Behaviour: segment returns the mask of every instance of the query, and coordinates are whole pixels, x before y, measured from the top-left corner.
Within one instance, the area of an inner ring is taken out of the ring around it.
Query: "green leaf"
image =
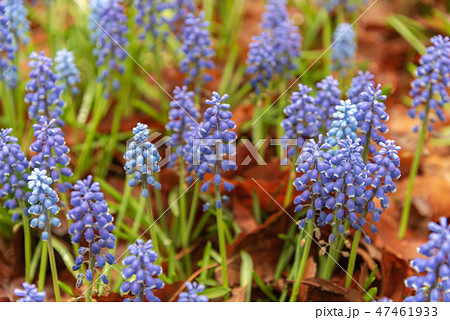
[[[253,278],[258,286],[264,294],[268,297],[273,301],[277,301],[277,300],[276,296],[272,293],[272,288],[264,283],[257,273],[254,270],[253,272]]]
[[[61,289],[72,297],[74,297],[74,294],[70,286],[59,280],[58,279],[58,283]]]
[[[67,247],[64,246],[57,238],[53,237],[52,240],[54,249],[58,252],[67,268],[72,274],[76,280],[77,275],[72,269],[73,265],[75,264],[74,261],[72,254]]]
[[[30,267],[30,277],[32,280],[35,276],[38,264],[40,260],[42,248],[42,243],[43,242],[39,241],[35,249],[31,260]]]
[[[374,288],[369,289],[367,293],[364,296],[365,301],[368,302],[373,300],[377,293],[378,289],[376,287],[372,287]]]
[[[205,289],[202,293],[202,294],[207,296],[210,299],[214,299],[225,296],[226,295],[230,293],[231,291],[230,289],[222,287],[214,287],[216,288],[211,288]]]
[[[252,286],[253,268],[253,262],[251,257],[247,252],[243,251],[240,252],[241,256],[241,260],[242,260],[240,272],[240,286],[242,287],[247,286],[246,301],[249,302],[251,297]]]
[[[363,287],[365,291],[366,290],[372,285],[372,284],[375,280],[376,279],[376,275],[375,274],[378,269],[378,265],[375,265],[374,269],[372,270],[367,279]]]
[[[414,34],[396,15],[389,17],[387,20],[390,25],[418,52],[422,55],[426,52],[426,48],[425,46]]]

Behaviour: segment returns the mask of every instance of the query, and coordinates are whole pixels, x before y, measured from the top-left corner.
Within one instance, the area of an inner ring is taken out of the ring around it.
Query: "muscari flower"
[[[28,212],[36,216],[30,222],[30,226],[34,228],[38,227],[42,232],[41,238],[45,241],[49,240],[50,226],[58,227],[62,224],[57,216],[60,209],[58,205],[59,198],[55,190],[52,189],[53,180],[48,176],[46,170],[40,170],[35,168],[28,177],[28,188],[32,190],[31,194],[28,198],[28,201],[31,205]]]
[[[36,140],[31,144],[30,149],[31,151],[37,153],[30,159],[30,165],[32,169],[48,170],[52,180],[56,183],[59,191],[63,193],[68,189],[72,189],[72,185],[68,182],[60,182],[61,176],[69,177],[73,174],[72,170],[68,167],[70,160],[68,154],[70,150],[69,149],[65,142],[64,134],[60,128],[56,126],[56,120],[54,119],[48,121],[45,116],[41,116],[36,124],[33,124],[34,136]]]
[[[328,135],[327,142],[333,147],[337,145],[340,139],[345,139],[348,137],[353,141],[357,140],[357,136],[356,132],[358,128],[358,123],[355,116],[357,110],[356,105],[352,104],[350,100],[341,100],[341,104],[336,106],[336,111],[333,115],[333,120],[331,124],[331,128],[326,135]]]
[[[194,92],[188,91],[186,86],[180,87],[177,86],[173,93],[174,100],[170,102],[169,121],[166,126],[167,131],[172,132],[168,145],[175,148],[175,152],[171,154],[169,165],[169,167],[173,167],[177,158],[182,156],[185,143],[191,126],[196,124],[199,117],[199,113],[196,109],[193,100]]]
[[[400,158],[397,152],[402,148],[396,145],[394,140],[388,140],[378,144],[382,147],[375,155],[372,162],[368,162],[366,166],[367,175],[365,178],[365,191],[361,201],[357,205],[357,211],[362,214],[363,220],[358,221],[359,226],[363,227],[366,222],[366,215],[371,213],[373,222],[378,222],[383,209],[389,208],[389,199],[388,195],[397,191],[395,181],[401,177],[400,164]],[[371,231],[376,234],[377,230],[374,224],[370,224]],[[377,208],[374,201],[375,197],[379,200],[381,208]],[[370,237],[366,235],[364,240],[370,244]]]
[[[55,70],[58,82],[58,83],[63,90],[65,90],[69,87],[71,90],[72,94],[78,94],[79,92],[77,85],[80,81],[80,72],[75,64],[75,60],[73,52],[66,49],[63,49],[56,52],[55,63]]]
[[[341,92],[339,88],[339,81],[330,75],[316,84],[317,90],[318,88],[317,95],[315,99],[315,104],[319,107],[320,119],[322,123],[322,127],[327,131],[331,128],[331,124],[333,119],[333,115],[336,111],[335,106],[339,104],[340,100]]]
[[[116,262],[114,257],[110,252],[103,252],[115,248],[115,238],[112,233],[115,229],[112,216],[109,212],[108,205],[101,190],[99,182],[93,182],[92,176],[88,176],[86,179],[76,181],[71,195],[70,204],[74,207],[68,211],[67,217],[73,221],[69,228],[69,233],[72,237],[72,243],[79,244],[83,239],[89,244],[88,248],[82,246],[78,251],[79,255],[75,258],[75,265],[71,268],[75,271],[80,269],[83,263],[87,263],[89,267],[85,275],[80,273],[78,276],[77,287],[81,287],[84,277],[90,282],[93,281],[95,275],[93,273],[97,268],[102,269],[106,263],[112,265]],[[109,280],[103,273],[100,277],[104,284],[108,284]],[[90,265],[91,261],[95,261],[94,265]],[[87,253],[89,258],[84,260]]]
[[[358,71],[358,72],[357,76],[352,79],[351,87],[350,88],[347,92],[347,98],[354,104],[358,104],[361,100],[361,96],[362,92],[367,91],[370,85],[374,86],[375,84],[372,80],[374,77],[374,75],[368,71],[366,72]]]
[[[346,10],[350,12],[352,12],[363,6],[367,4],[368,0],[320,0],[320,2],[326,9],[326,10],[330,12],[334,10],[336,7],[341,6]]]
[[[199,178],[204,182],[201,188],[201,192],[206,192],[210,187],[212,181],[215,186],[223,185],[227,191],[231,191],[235,187],[222,177],[222,173],[231,170],[236,170],[237,166],[235,162],[229,158],[234,156],[236,152],[235,147],[236,133],[232,131],[235,127],[235,123],[231,120],[232,116],[229,104],[223,103],[228,97],[227,93],[221,97],[217,92],[213,92],[213,95],[210,100],[206,100],[206,104],[210,106],[204,113],[204,122],[199,125],[198,132],[198,137],[202,140],[198,149],[199,153],[194,156],[194,162],[197,160],[199,164],[196,171]],[[205,174],[209,172],[213,173],[213,179],[205,181]],[[215,205],[219,209],[222,205],[222,201],[218,200]]]
[[[265,68],[250,69],[249,73],[255,74],[256,78],[269,80],[274,74],[283,75],[288,78],[291,71],[297,69],[293,59],[300,57],[301,53],[301,38],[298,29],[290,19],[288,14],[285,0],[269,0],[266,5],[261,24],[262,33],[258,37],[256,41],[258,41],[267,46],[264,50],[270,50],[269,55],[259,48],[260,53],[256,50],[254,54],[259,53],[259,58],[256,54],[254,58],[265,59],[264,63],[261,62],[257,63]],[[263,76],[259,72],[264,72]]]
[[[178,30],[183,28],[184,27],[179,24],[183,24],[189,13],[194,13],[196,9],[195,3],[194,0],[173,0],[173,1],[170,5],[170,6],[174,11],[174,13],[170,20],[170,24],[173,31],[176,33],[178,33]],[[177,34],[177,38],[179,35]]]
[[[164,18],[164,11],[170,7],[171,5],[161,0],[137,0],[133,2],[136,9],[136,14],[135,19],[136,23],[142,30],[140,31],[139,38],[142,40],[146,38],[148,34],[152,37],[153,41],[160,39],[164,42],[168,36],[168,32],[164,28],[167,23],[166,18]],[[153,49],[154,43],[151,44]]]
[[[126,266],[122,271],[122,275],[125,280],[121,285],[120,290],[121,294],[125,294],[131,291],[132,298],[128,298],[123,301],[128,302],[144,302],[144,297],[150,302],[160,302],[160,299],[154,295],[153,290],[164,288],[164,283],[156,277],[162,274],[162,268],[154,263],[158,257],[158,255],[153,249],[152,241],[150,240],[144,243],[140,238],[136,242],[128,247],[130,255],[123,260],[123,264]]]
[[[327,150],[331,147],[328,143],[324,142],[322,135],[319,135],[317,143],[314,139],[306,140],[299,158],[300,163],[295,170],[302,175],[294,180],[294,185],[301,194],[296,197],[294,201],[295,206],[295,212],[300,212],[307,206],[306,217],[299,222],[299,227],[304,228],[307,221],[312,220],[315,224],[315,218],[318,213],[323,216],[326,202],[331,197],[330,194],[333,190],[333,186],[332,177],[329,171],[331,168],[330,161],[332,156]],[[328,219],[333,217],[332,213]]]
[[[124,8],[122,0],[95,0],[90,2],[92,20],[89,24],[91,31],[91,41],[95,46],[93,53],[96,58],[96,65],[101,70],[97,81],[102,82],[108,79],[113,79],[112,86],[116,91],[120,86],[116,74],[122,74],[124,70],[123,62],[128,55],[124,49],[128,45],[127,35],[128,31],[127,18],[124,12]]]
[[[350,24],[346,23],[340,23],[336,28],[333,34],[333,43],[331,57],[333,70],[339,71],[341,75],[346,75],[349,69],[353,68],[356,51],[356,34],[353,28]]]
[[[185,84],[189,84],[193,82],[198,85],[197,81],[201,81],[208,82],[212,80],[212,76],[205,73],[205,70],[214,68],[214,62],[210,59],[216,54],[212,48],[212,43],[209,30],[208,31],[209,21],[204,20],[204,13],[201,11],[198,17],[191,13],[188,14],[185,20],[185,25],[182,30],[182,43],[181,50],[184,56],[179,65],[182,72],[186,74]]]
[[[450,302],[450,264],[449,260],[450,252],[450,228],[446,217],[439,218],[439,224],[432,222],[428,225],[430,231],[429,240],[418,249],[419,253],[427,258],[419,258],[415,259],[411,262],[411,266],[419,273],[424,275],[412,276],[405,280],[405,285],[410,288],[414,289],[415,293],[404,300],[406,302],[425,302],[423,301],[438,302],[442,299],[445,302]]]
[[[16,44],[27,44],[29,40],[30,23],[27,17],[28,13],[28,10],[25,6],[23,0],[4,0],[5,12],[8,18],[9,22],[9,27],[14,36]]]
[[[25,188],[28,175],[26,171],[29,166],[29,164],[18,143],[17,144],[18,139],[11,135],[12,129],[1,129],[0,134],[0,183],[1,187],[0,192],[0,198],[7,198],[3,204],[4,208],[11,210],[14,210],[12,217],[12,221],[17,221],[20,215],[20,207],[19,203],[25,200],[27,196]],[[28,216],[28,212],[25,206],[22,210],[26,216]]]
[[[427,48],[426,54],[421,57],[420,61],[420,65],[416,70],[416,77],[411,83],[411,87],[410,94],[413,98],[412,106],[408,113],[413,118],[419,115],[420,120],[424,120],[428,112],[434,112],[439,120],[445,121],[445,116],[443,110],[444,105],[450,101],[447,89],[450,85],[450,38],[439,35],[430,39],[432,45]],[[428,131],[432,131],[432,125],[429,123]],[[430,121],[434,122],[435,118],[431,115]],[[423,110],[419,111],[419,106],[424,106]],[[415,126],[414,131],[419,129]]]
[[[43,302],[45,298],[46,294],[45,292],[39,292],[37,287],[33,284],[29,284],[25,282],[23,284],[22,282],[23,289],[16,289],[14,290],[14,294],[20,297],[22,297],[16,301],[18,302]]]
[[[275,57],[273,53],[273,48],[271,42],[271,35],[267,32],[262,32],[257,36],[253,37],[249,49],[247,61],[246,74],[250,74],[253,75],[250,81],[251,86],[252,86],[257,94],[261,94],[261,89],[267,88],[274,74],[275,61]]]
[[[2,0],[0,3],[0,80],[2,80],[6,83],[8,87],[14,88],[17,84],[17,67],[14,63],[17,50],[17,46],[15,42],[14,36],[9,26],[9,20],[5,10],[5,5]]]
[[[343,236],[345,229],[344,225],[347,220],[356,231],[365,224],[365,219],[357,217],[357,208],[363,206],[363,199],[365,188],[365,178],[367,177],[366,168],[362,155],[363,148],[360,144],[360,139],[353,140],[347,137],[339,140],[337,154],[329,161],[333,168],[329,173],[332,173],[333,182],[328,186],[333,188],[334,195],[328,199],[324,205],[327,209],[332,209],[335,215],[326,215],[322,214],[318,219],[319,226],[332,223],[335,216],[338,227],[339,234]],[[336,235],[331,234],[329,238],[330,243],[334,242]]]
[[[44,115],[49,119],[56,119],[59,125],[64,125],[64,122],[60,118],[63,113],[63,109],[65,105],[64,101],[60,98],[62,93],[62,88],[56,84],[57,78],[52,69],[53,65],[52,59],[45,56],[43,51],[39,54],[32,52],[30,56],[29,67],[32,69],[29,74],[31,80],[26,85],[27,94],[25,96],[25,102],[30,104],[28,111],[29,119],[34,119],[39,121],[40,116]]]
[[[161,188],[160,183],[155,180],[152,173],[160,171],[158,163],[161,159],[157,149],[153,144],[148,141],[149,135],[148,126],[139,122],[133,129],[133,135],[134,133],[133,141],[128,146],[127,150],[124,155],[126,162],[124,166],[127,175],[132,175],[132,177],[129,181],[129,186],[133,187],[141,183],[142,185],[142,189],[141,193],[143,197],[147,197],[149,193],[149,185],[153,186],[156,190]]]
[[[379,301],[376,302],[394,302],[393,300],[387,297],[383,297],[377,300]]]
[[[388,127],[384,122],[390,119],[386,111],[386,107],[383,101],[386,101],[386,95],[382,95],[381,85],[374,86],[373,84],[369,84],[367,90],[362,92],[360,98],[361,101],[357,104],[357,110],[355,116],[356,119],[359,123],[361,134],[360,136],[361,140],[361,145],[366,145],[368,143],[370,154],[376,154],[376,148],[372,143],[372,141],[378,145],[386,140],[381,134],[388,133]]]
[[[314,97],[310,95],[312,89],[305,85],[299,84],[298,87],[298,91],[293,92],[291,96],[291,104],[285,107],[284,110],[286,117],[281,124],[285,132],[285,133],[281,140],[288,141],[285,139],[292,139],[296,140],[296,145],[299,149],[303,146],[304,139],[317,137],[320,133],[319,110],[316,106]],[[289,156],[293,155],[295,148],[288,148]]]
[[[186,282],[186,287],[188,290],[188,292],[180,292],[178,302],[208,302],[209,300],[207,296],[203,295],[199,295],[199,293],[203,291],[206,287],[202,284],[198,285],[198,283],[194,281],[193,283],[189,282]]]

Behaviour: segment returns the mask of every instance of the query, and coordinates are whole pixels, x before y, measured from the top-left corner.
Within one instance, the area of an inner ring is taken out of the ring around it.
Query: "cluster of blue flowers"
[[[204,20],[204,13],[201,11],[198,17],[191,13],[188,14],[185,20],[185,24],[182,30],[182,43],[181,50],[184,56],[179,65],[181,72],[186,74],[185,84],[189,84],[194,82],[195,87],[196,86],[200,85],[199,81],[208,82],[212,80],[212,75],[205,73],[205,70],[214,68],[214,62],[210,59],[216,54],[212,48],[212,43],[209,29],[208,31],[209,21]]]
[[[442,108],[450,101],[447,89],[450,85],[450,38],[439,35],[430,39],[432,45],[427,48],[426,54],[421,57],[420,65],[416,70],[416,79],[412,80],[410,94],[413,98],[412,107],[408,114],[413,118],[419,115],[420,120],[424,120],[427,114],[432,110],[440,121],[445,121],[445,116]],[[424,110],[418,111],[419,106],[424,106]],[[434,122],[433,114],[429,121]],[[428,129],[432,131],[432,126],[430,123]],[[414,130],[417,131],[419,127],[415,127]]]
[[[136,242],[128,247],[130,254],[123,260],[123,264],[126,266],[122,271],[122,275],[125,280],[121,285],[120,289],[121,295],[130,292],[133,297],[123,300],[126,302],[144,302],[144,297],[150,302],[160,302],[160,299],[154,295],[153,290],[164,288],[164,283],[156,277],[162,274],[162,268],[154,263],[158,257],[158,255],[153,249],[153,245],[151,240],[145,242],[139,239]]]
[[[126,162],[124,166],[127,175],[132,175],[132,177],[129,181],[129,186],[132,187],[142,184],[142,190],[141,195],[146,198],[149,194],[149,185],[153,186],[156,190],[161,188],[160,183],[155,180],[153,173],[160,170],[158,163],[161,159],[157,149],[153,144],[148,141],[149,135],[148,125],[138,123],[133,129],[133,135],[134,133],[133,141],[127,146],[127,150],[124,155]]]
[[[59,125],[63,125],[64,123],[60,118],[63,113],[63,109],[65,105],[64,101],[61,99],[62,89],[59,85],[56,84],[57,78],[52,69],[53,65],[52,59],[45,56],[44,52],[37,54],[36,52],[32,52],[30,56],[29,67],[32,69],[29,74],[31,79],[26,85],[27,93],[25,97],[25,102],[30,104],[28,111],[29,118],[39,121],[41,115],[45,116],[48,120],[52,119],[56,119]]]
[[[178,302],[208,302],[209,300],[207,296],[203,295],[199,295],[200,292],[204,291],[205,287],[203,284],[198,285],[198,283],[194,281],[193,283],[189,282],[186,282],[186,287],[188,290],[188,292],[180,292]]]
[[[18,143],[17,144],[18,139],[10,134],[12,133],[12,129],[1,129],[0,134],[0,183],[1,187],[0,192],[0,198],[7,198],[3,204],[4,208],[14,211],[12,216],[12,220],[15,221],[20,217],[20,211],[21,207],[18,202],[26,200],[27,196],[25,188],[28,175],[26,171],[29,166],[29,164]],[[25,215],[29,215],[26,207],[22,208]]]
[[[5,12],[9,22],[9,27],[11,32],[14,36],[15,42],[17,45],[22,44],[28,44],[29,40],[30,23],[27,17],[28,15],[28,10],[25,6],[23,0],[3,0],[5,8]]]
[[[333,115],[336,111],[336,106],[339,105],[341,93],[341,91],[339,88],[339,81],[332,76],[330,75],[316,84],[317,90],[317,96],[315,100],[315,104],[320,107],[319,113],[322,124],[322,128],[328,131],[331,127]]]
[[[376,154],[376,149],[375,145],[371,143],[372,141],[379,145],[386,140],[381,134],[384,134],[388,132],[388,127],[384,122],[389,120],[389,116],[386,111],[386,107],[383,101],[386,101],[386,95],[382,95],[381,84],[376,87],[372,84],[370,84],[366,91],[363,91],[360,96],[360,101],[357,106],[357,110],[355,116],[356,119],[361,132],[361,143],[363,146],[367,143],[369,147],[368,151],[372,154]]]
[[[350,100],[341,100],[340,104],[335,107],[336,111],[333,115],[333,120],[331,123],[331,127],[327,134],[328,134],[327,142],[333,147],[338,144],[340,139],[346,139],[347,137],[351,138],[352,142],[356,140],[358,136],[356,132],[358,128],[358,123],[356,119],[355,115],[357,111],[357,105],[352,104]]]
[[[198,126],[198,136],[201,140],[200,145],[197,151],[194,155],[194,165],[196,168],[196,172],[200,180],[204,182],[201,188],[201,192],[206,192],[210,187],[212,181],[215,186],[223,185],[227,191],[231,191],[234,187],[231,183],[227,182],[222,176],[222,172],[226,172],[230,170],[236,170],[237,166],[235,162],[229,158],[234,156],[236,152],[235,146],[236,134],[233,130],[236,124],[231,120],[232,116],[229,104],[223,103],[228,97],[227,93],[221,97],[217,92],[213,92],[213,95],[210,100],[206,100],[206,104],[210,106],[204,113],[204,121]],[[209,172],[213,174],[213,179],[205,181],[205,174]],[[222,207],[222,201],[220,200],[216,201],[216,208]]]
[[[332,62],[332,66],[333,70],[339,71],[341,75],[345,76],[349,69],[353,68],[356,51],[356,33],[351,25],[347,23],[340,23],[336,28],[333,34],[333,43],[331,56]]]
[[[113,265],[115,262],[115,257],[110,253],[101,251],[115,248],[115,238],[112,232],[115,228],[113,222],[113,218],[109,211],[107,202],[105,201],[98,182],[93,182],[92,176],[88,176],[86,179],[77,181],[74,186],[71,196],[70,203],[73,207],[67,214],[67,217],[73,221],[69,228],[69,233],[72,237],[72,243],[80,243],[83,239],[89,244],[88,248],[84,247],[80,247],[78,251],[79,255],[75,259],[74,271],[79,270],[83,263],[87,262],[89,267],[85,275],[80,273],[78,276],[77,287],[82,286],[84,275],[89,282],[93,281],[95,275],[93,273],[96,267],[102,269],[106,263]],[[104,273],[100,277],[103,283],[108,284],[109,280]],[[89,257],[85,262],[85,253],[88,253]]]
[[[15,41],[14,36],[9,26],[10,23],[5,9],[5,5],[2,0],[0,3],[0,80],[3,80],[10,87],[15,87],[17,83],[17,68],[14,62],[17,50],[17,47]]]
[[[280,75],[289,78],[291,71],[296,69],[296,65],[293,60],[301,56],[301,37],[297,28],[289,18],[285,0],[269,0],[266,6],[261,25],[262,32],[257,36],[253,38],[248,55],[246,73],[252,75],[251,83],[257,94],[260,94],[262,88],[266,88],[271,81],[274,75]]]
[[[48,121],[46,117],[41,116],[36,124],[33,125],[35,141],[30,145],[30,150],[36,153],[30,160],[30,164],[33,169],[37,168],[42,170],[44,169],[48,171],[52,179],[57,185],[60,192],[64,192],[72,187],[70,183],[60,181],[61,176],[69,177],[73,174],[72,170],[68,167],[70,160],[68,154],[70,150],[69,149],[65,142],[64,134],[60,128],[56,126],[56,120],[54,119]]]
[[[170,132],[172,132],[168,145],[175,148],[175,152],[171,153],[169,167],[173,167],[177,158],[182,157],[183,155],[184,146],[189,138],[188,136],[190,133],[189,128],[196,125],[200,115],[196,109],[193,101],[194,93],[193,91],[188,91],[186,86],[180,87],[177,86],[174,91],[173,94],[174,99],[170,103],[169,120],[165,128]]]
[[[419,258],[415,259],[411,262],[411,266],[419,273],[425,273],[424,275],[412,276],[405,280],[406,286],[415,290],[414,295],[408,297],[403,301],[408,302],[422,302],[426,301],[437,302],[442,299],[445,302],[450,302],[450,227],[447,218],[443,217],[439,219],[439,224],[432,222],[429,225],[430,234],[428,242],[422,245],[419,249],[419,253],[427,258]]]
[[[50,226],[59,227],[61,222],[57,215],[60,209],[58,204],[59,198],[56,192],[52,187],[53,180],[47,175],[47,171],[45,170],[34,169],[28,177],[28,188],[32,190],[31,194],[28,198],[28,201],[31,205],[28,211],[35,216],[30,222],[30,226],[34,228],[39,228],[42,232],[41,238],[45,241],[49,240],[50,232]]]
[[[171,4],[170,5],[172,10],[173,8],[174,12],[174,13],[170,20],[170,24],[173,31],[177,34],[178,34],[177,30],[180,29],[180,24],[183,24],[185,20],[190,13],[194,15],[196,8],[194,0],[173,0]],[[182,25],[181,28],[182,30]]]
[[[373,81],[374,75],[368,71],[366,72],[358,71],[357,76],[355,76],[352,80],[351,86],[347,92],[347,96],[350,101],[354,104],[358,104],[361,100],[361,96],[362,92],[366,91],[370,85],[376,85]]]
[[[333,11],[336,7],[340,6],[344,9],[350,12],[352,12],[367,4],[369,0],[320,0],[320,2],[329,12]]]
[[[301,163],[297,166],[297,171],[304,174],[293,182],[299,192],[303,192],[295,198],[296,212],[300,211],[311,202],[305,218],[300,223],[300,227],[305,227],[307,220],[313,220],[319,228],[329,224],[337,225],[339,234],[343,236],[345,222],[349,222],[352,227],[356,230],[362,229],[367,223],[367,215],[372,214],[374,222],[379,221],[382,210],[388,208],[389,204],[388,194],[396,191],[396,186],[394,181],[399,179],[401,174],[399,169],[400,161],[398,154],[399,147],[395,145],[394,141],[389,140],[385,143],[381,142],[381,148],[374,157],[373,162],[365,163],[362,157],[363,148],[360,144],[360,138],[354,141],[350,138],[339,140],[337,154],[333,156],[330,150],[332,146],[328,143],[323,143],[320,135],[318,144],[312,139],[305,143],[300,157]],[[332,244],[336,239],[336,234],[331,234],[328,240]],[[375,197],[380,200],[381,208],[377,208],[374,201]],[[377,232],[376,226],[372,225],[370,227],[373,233]],[[370,237],[366,235],[365,240],[370,244]]]
[[[170,3],[160,0],[137,0],[133,2],[136,9],[136,13],[135,20],[137,25],[142,28],[142,29],[138,37],[142,40],[146,38],[149,34],[151,36],[153,41],[159,40],[165,41],[168,35],[168,31],[163,28],[168,24],[164,15],[164,11],[170,8]],[[154,46],[154,42],[150,45]]]
[[[63,90],[70,88],[72,94],[78,94],[79,92],[77,85],[80,81],[80,72],[75,64],[75,60],[73,52],[66,49],[63,49],[56,52],[55,63],[55,70],[58,82],[58,83]]]
[[[122,0],[95,0],[90,2],[91,14],[92,19],[89,24],[90,28],[92,32],[91,37],[91,41],[95,46],[93,53],[96,58],[96,63],[100,70],[98,81],[103,82],[107,79],[113,78],[112,86],[116,90],[120,87],[120,82],[114,74],[122,74],[124,70],[123,62],[128,55],[124,49],[128,43],[127,37],[128,29],[127,18],[124,12],[124,8]]]
[[[317,137],[320,133],[319,110],[315,103],[315,98],[311,95],[312,89],[305,85],[299,84],[298,87],[298,91],[293,92],[291,98],[291,104],[285,107],[284,111],[286,118],[282,121],[281,125],[286,132],[282,138],[284,144],[288,143],[286,139],[294,139],[296,142],[296,147],[301,148],[304,142],[304,139]],[[292,156],[296,148],[288,148],[288,155]]]
[[[23,289],[16,289],[14,290],[14,294],[20,297],[22,297],[16,301],[18,302],[43,302],[46,296],[45,292],[39,292],[37,287],[33,284],[29,284],[25,282],[23,284],[22,282]]]

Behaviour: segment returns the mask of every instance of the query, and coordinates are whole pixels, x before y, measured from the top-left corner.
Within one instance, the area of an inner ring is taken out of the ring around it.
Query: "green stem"
[[[22,212],[22,216],[24,235],[24,241],[25,263],[25,278],[27,283],[31,283],[30,265],[31,263],[31,238],[29,220],[27,216],[23,213],[23,209]]]
[[[46,278],[47,267],[48,257],[48,248],[47,250],[48,245],[47,241],[45,241],[41,240],[42,244],[41,253],[41,259],[39,273],[39,280],[38,287],[39,291],[43,291],[45,286]]]
[[[254,212],[254,217],[258,224],[261,224],[262,222],[262,217],[259,199],[259,196],[255,188],[252,191],[252,200]]]
[[[188,219],[187,230],[185,235],[188,243],[191,239],[190,235],[192,230],[195,219],[198,203],[200,187],[200,183],[199,182],[195,182],[194,190],[191,202],[191,205]]]
[[[307,228],[306,241],[301,260],[295,283],[291,294],[290,301],[290,302],[294,302],[297,301],[298,295],[300,288],[306,265],[309,255],[312,242],[313,224],[313,219],[312,219],[307,222]]]
[[[259,118],[261,114],[262,108],[262,96],[263,95],[260,94],[256,95],[256,101],[253,116],[252,123],[254,123],[253,128],[253,132],[252,139],[253,145],[256,145],[261,138],[262,140],[263,134],[263,123]],[[263,148],[262,147],[258,151],[262,156],[264,152]]]
[[[222,282],[223,287],[228,288],[227,260],[226,250],[226,246],[224,230],[223,212],[222,205],[218,209],[216,205],[216,213],[218,232],[219,247],[221,259],[222,271]],[[221,200],[220,186],[215,185],[215,197],[216,203]],[[216,164],[215,169],[217,175],[220,171],[219,166],[220,165]]]
[[[179,192],[180,214],[180,225],[179,223],[180,231],[182,248],[186,250],[189,246],[187,234],[187,204],[186,200],[187,200],[185,193],[185,164],[183,160],[179,161]],[[191,274],[191,267],[190,254],[186,253],[184,256],[184,260],[187,274]]]
[[[55,257],[53,248],[52,243],[52,237],[50,228],[49,227],[49,232],[48,247],[49,259],[51,271],[54,290],[55,298],[56,302],[60,302],[61,300],[59,287],[58,278],[58,270],[57,272]]]
[[[339,233],[338,229],[339,225],[337,224],[336,224],[333,229],[333,233],[335,236],[335,240],[332,245],[329,252],[325,268],[323,273],[321,276],[323,279],[329,281],[332,275],[336,265],[337,257],[339,254]]]
[[[425,117],[423,121],[420,135],[418,145],[416,149],[415,155],[411,169],[409,177],[409,181],[405,203],[403,208],[401,221],[400,226],[398,232],[398,238],[403,239],[406,231],[409,217],[412,195],[414,185],[414,181],[419,169],[420,160],[428,126],[429,114],[430,108],[427,102],[427,106],[425,112]]]
[[[156,229],[154,226],[155,221],[154,219],[152,205],[150,191],[148,195],[146,198],[147,204],[147,208],[149,220],[149,223],[150,233],[154,249],[158,254],[162,254],[159,250],[159,243],[156,231]],[[148,186],[145,182],[144,187],[148,187]]]
[[[358,249],[361,236],[361,229],[359,229],[355,234],[353,241],[351,250],[348,264],[346,280],[345,284],[345,288],[349,288],[352,280],[352,276],[354,271],[356,258],[357,256],[357,249]]]
[[[290,205],[292,201],[293,189],[294,185],[293,182],[295,177],[296,169],[296,151],[291,165],[291,168],[289,176],[285,198],[283,207],[285,208]]]

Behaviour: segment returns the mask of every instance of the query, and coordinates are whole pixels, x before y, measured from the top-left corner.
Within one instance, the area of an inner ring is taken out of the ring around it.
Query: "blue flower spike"
[[[57,78],[59,84],[64,91],[70,87],[71,93],[75,95],[79,93],[79,88],[76,86],[81,82],[80,76],[80,72],[77,67],[75,63],[75,58],[73,52],[66,49],[63,49],[56,52],[55,63],[55,70]]]
[[[76,271],[80,269],[85,262],[88,268],[85,275],[81,273],[78,276],[76,286],[81,287],[84,277],[89,281],[93,281],[95,271],[104,267],[106,262],[111,265],[115,264],[115,259],[113,255],[107,251],[115,248],[115,237],[112,233],[115,228],[113,223],[114,219],[110,213],[99,183],[94,181],[91,175],[85,179],[77,181],[71,194],[70,204],[74,207],[68,211],[67,216],[72,222],[68,231],[72,238],[72,243],[79,244],[80,242],[87,243],[88,247],[80,247],[72,269]],[[109,281],[106,275],[100,275],[100,278],[104,284],[108,284]],[[86,255],[89,258],[85,259]]]
[[[126,280],[121,285],[120,290],[121,294],[125,294],[129,292],[133,296],[130,298],[126,298],[123,302],[144,302],[145,297],[149,302],[160,302],[160,299],[154,295],[153,290],[164,288],[164,283],[156,277],[162,274],[162,268],[154,263],[159,256],[153,249],[153,245],[151,239],[144,243],[145,242],[139,238],[136,242],[128,247],[130,254],[123,260],[123,264],[126,266],[122,271],[122,277]]]
[[[212,76],[205,71],[210,70],[215,67],[212,57],[216,54],[212,48],[212,42],[209,29],[209,21],[204,20],[204,13],[201,11],[198,17],[191,13],[187,14],[182,32],[182,42],[181,51],[185,57],[180,62],[180,70],[186,75],[185,82],[186,85],[192,84],[197,92],[201,83],[206,83],[212,80]]]
[[[149,186],[153,186],[156,190],[161,188],[160,183],[156,181],[153,175],[154,172],[159,172],[160,168],[158,164],[161,158],[156,147],[148,141],[149,135],[148,126],[139,122],[133,129],[134,138],[128,145],[127,150],[124,155],[126,162],[124,167],[126,174],[132,176],[129,182],[129,186],[132,187],[142,184],[142,189],[141,193],[144,198],[148,197],[149,193]]]
[[[180,292],[178,302],[208,302],[209,300],[207,296],[198,294],[203,291],[204,291],[205,287],[203,284],[198,285],[198,283],[194,281],[193,283],[189,282],[186,282],[186,287],[188,291],[189,292]]]
[[[23,289],[15,289],[14,292],[15,295],[21,297],[16,301],[19,302],[43,302],[45,298],[46,294],[45,292],[39,292],[37,287],[33,284],[29,284],[25,282],[23,284],[22,282]]]
[[[1,187],[0,192],[0,198],[6,198],[3,204],[3,207],[13,211],[12,220],[17,221],[20,216],[20,203],[26,201],[27,195],[26,185],[28,180],[27,168],[29,168],[29,164],[18,143],[18,139],[11,135],[12,129],[1,129],[0,134],[0,183]],[[28,217],[28,211],[24,205],[23,213]]]
[[[428,226],[431,232],[428,241],[418,249],[419,253],[426,257],[414,259],[411,263],[412,268],[418,273],[423,275],[412,276],[405,280],[405,285],[411,289],[415,290],[414,294],[406,298],[404,302],[437,302],[439,301],[450,302],[450,267],[448,263],[450,254],[450,227],[446,217],[440,217],[439,223],[431,222]]]
[[[90,39],[95,46],[93,50],[93,54],[96,58],[96,64],[99,69],[98,81],[103,82],[112,79],[112,82],[105,85],[109,86],[112,85],[112,88],[107,88],[117,90],[121,87],[118,78],[124,71],[124,67],[123,63],[127,56],[126,48],[128,44],[127,36],[128,32],[128,24],[127,17],[124,12],[124,5],[122,0],[94,0],[90,2],[91,15],[92,19],[89,19],[89,27],[91,31]]]
[[[28,114],[29,118],[38,121],[41,116],[45,116],[48,121],[55,119],[60,127],[64,125],[64,123],[61,119],[65,102],[61,99],[62,89],[57,83],[57,77],[53,70],[53,62],[51,58],[45,56],[44,51],[39,54],[33,51],[30,55],[29,67],[32,69],[29,74],[30,80],[26,85],[26,89],[25,102],[29,104]]]
[[[42,231],[41,237],[43,241],[47,241],[50,236],[50,226],[57,227],[61,226],[61,222],[57,215],[60,209],[58,205],[59,198],[55,190],[52,189],[53,179],[47,176],[47,170],[40,170],[35,168],[28,177],[28,188],[32,190],[31,195],[27,198],[30,205],[28,212],[34,216],[29,223],[32,228],[37,228]]]
[[[333,34],[333,43],[331,56],[332,64],[332,69],[338,71],[342,76],[346,76],[353,67],[356,54],[356,34],[351,24],[345,23],[340,23],[336,28]]]

